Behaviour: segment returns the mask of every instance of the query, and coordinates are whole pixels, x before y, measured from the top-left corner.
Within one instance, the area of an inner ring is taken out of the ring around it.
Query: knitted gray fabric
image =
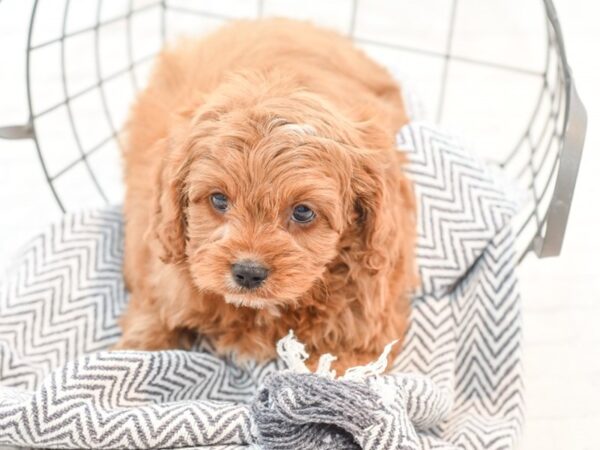
[[[375,415],[380,406],[378,395],[364,383],[331,380],[314,374],[298,374],[286,371],[269,375],[254,399],[251,410],[256,428],[258,443],[265,449],[281,450],[290,449],[350,449],[359,448],[354,436],[358,436],[375,422]]]
[[[440,391],[425,377],[413,374],[379,375],[375,374],[367,375],[360,382],[333,378],[327,374],[297,373],[289,370],[268,374],[251,404],[250,413],[253,420],[255,440],[264,450],[307,449],[323,450],[350,449],[383,450],[416,450],[421,448],[414,424],[424,426],[435,424],[449,412],[451,407],[447,394]],[[429,396],[423,397],[421,392],[429,392]]]

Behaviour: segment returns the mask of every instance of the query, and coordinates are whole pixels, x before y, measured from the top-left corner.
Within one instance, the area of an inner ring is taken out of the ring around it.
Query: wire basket
[[[470,137],[472,147],[484,151],[482,156],[496,168],[521,203],[514,225],[521,259],[532,249],[540,257],[560,254],[586,131],[586,114],[575,88],[567,62],[559,23],[551,0],[421,0],[417,1],[357,0],[302,1],[298,0],[224,0],[208,2],[186,0],[138,1],[92,0],[34,0],[27,43],[27,87],[30,117],[27,125],[0,127],[0,138],[33,139],[47,180],[58,206],[62,211],[123,201],[120,153],[121,131],[135,93],[144,86],[155,55],[166,42],[181,34],[202,35],[229,20],[277,15],[307,19],[341,31],[399,76],[409,91],[421,99],[420,116]]]

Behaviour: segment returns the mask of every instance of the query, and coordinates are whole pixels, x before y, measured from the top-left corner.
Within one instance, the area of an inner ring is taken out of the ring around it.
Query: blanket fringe
[[[306,366],[305,362],[309,357],[304,344],[297,340],[293,330],[289,330],[288,334],[277,342],[276,349],[279,356],[285,363],[288,369],[293,372],[302,374],[311,373],[310,369]],[[359,366],[348,368],[344,374],[337,379],[345,381],[363,381],[369,377],[383,374],[387,367],[389,355],[393,347],[399,340],[394,340],[386,345],[378,359],[363,366]],[[314,374],[331,379],[336,379],[336,371],[331,369],[331,363],[337,359],[333,354],[326,353],[320,356],[317,368]]]

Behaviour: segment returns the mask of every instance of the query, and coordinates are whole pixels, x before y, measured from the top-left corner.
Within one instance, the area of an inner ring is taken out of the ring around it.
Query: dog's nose
[[[245,260],[232,264],[231,270],[234,280],[238,285],[249,289],[253,289],[259,286],[268,277],[268,269],[254,261]]]

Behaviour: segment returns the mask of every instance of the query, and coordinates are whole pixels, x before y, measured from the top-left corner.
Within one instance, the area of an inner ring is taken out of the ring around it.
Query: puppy
[[[217,351],[262,360],[275,356],[275,343],[292,329],[313,356],[328,352],[338,356],[337,370],[368,362],[379,355],[386,343],[404,337],[409,313],[409,294],[416,282],[414,262],[415,206],[410,184],[402,170],[403,155],[395,149],[395,133],[407,120],[399,88],[388,73],[345,38],[307,23],[280,19],[233,23],[200,40],[184,40],[162,52],[148,85],[133,107],[127,127],[127,144],[124,152],[126,192],[125,278],[132,297],[121,322],[123,334],[116,348],[152,350],[190,347],[197,333],[210,339]]]

